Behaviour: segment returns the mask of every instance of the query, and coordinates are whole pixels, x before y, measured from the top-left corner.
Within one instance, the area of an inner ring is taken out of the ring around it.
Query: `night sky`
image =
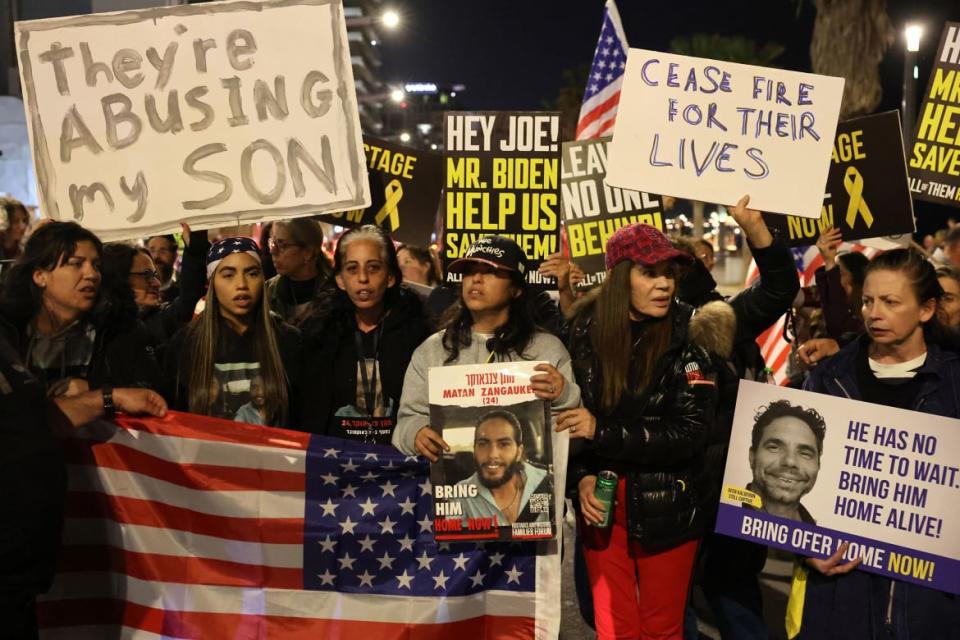
[[[603,9],[603,0],[488,0],[480,3],[460,0],[385,0],[384,5],[396,8],[404,18],[400,31],[382,34],[383,77],[390,82],[423,81],[466,84],[467,90],[459,99],[466,108],[500,110],[541,109],[557,96],[566,69],[590,63],[599,32]],[[662,2],[622,0],[618,4],[629,46],[657,50],[667,50],[672,37],[700,33],[747,36],[761,43],[775,40],[787,49],[776,61],[776,66],[810,72],[809,45],[815,16],[811,0],[803,1],[798,15],[797,4],[790,0],[743,1],[673,0]],[[903,57],[902,28],[907,21],[916,21],[926,26],[921,48],[918,96],[924,90],[944,20],[960,21],[960,3],[956,0],[888,1],[888,10],[898,37],[880,66],[885,94],[878,112],[900,107]],[[960,216],[960,212],[916,201],[918,231],[923,232],[943,226],[948,215]]]

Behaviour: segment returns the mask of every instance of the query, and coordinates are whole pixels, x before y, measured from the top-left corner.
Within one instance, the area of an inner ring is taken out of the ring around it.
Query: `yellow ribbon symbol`
[[[847,210],[846,219],[846,223],[848,227],[853,228],[858,215],[862,216],[868,228],[872,227],[873,221],[873,216],[866,202],[863,198],[863,191],[864,181],[857,168],[852,166],[847,168],[844,178],[844,186],[850,198]]]
[[[400,226],[400,218],[398,204],[402,198],[403,194],[402,185],[398,179],[394,179],[385,187],[385,196],[386,200],[383,206],[377,213],[375,217],[375,223],[380,226],[385,219],[389,217],[390,231],[395,232]]]

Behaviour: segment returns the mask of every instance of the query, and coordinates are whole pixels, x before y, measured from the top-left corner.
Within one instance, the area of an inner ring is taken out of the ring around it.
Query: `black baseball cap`
[[[515,241],[509,238],[497,235],[491,235],[482,238],[471,245],[462,257],[452,262],[448,267],[448,272],[460,273],[466,270],[471,263],[480,263],[488,265],[496,269],[515,271],[525,277],[527,269],[527,258],[524,252]]]

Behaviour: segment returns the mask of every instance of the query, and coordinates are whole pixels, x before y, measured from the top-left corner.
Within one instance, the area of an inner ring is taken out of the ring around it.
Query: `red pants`
[[[684,617],[690,581],[699,541],[691,541],[661,552],[651,553],[627,537],[625,502],[625,484],[622,478],[618,483],[612,526],[605,529],[588,526],[581,520],[581,533],[594,601],[595,621],[598,640],[682,640]]]

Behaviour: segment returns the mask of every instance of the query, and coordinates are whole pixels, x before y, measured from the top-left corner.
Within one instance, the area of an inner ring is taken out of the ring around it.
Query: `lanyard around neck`
[[[363,342],[363,333],[359,330],[355,331],[355,343],[357,351],[358,363],[360,371],[366,412],[370,416],[374,416],[374,406],[376,399],[376,392],[379,348],[379,344],[382,331],[382,324],[374,331],[373,338],[373,369],[370,377],[368,379],[366,362],[367,360]]]

